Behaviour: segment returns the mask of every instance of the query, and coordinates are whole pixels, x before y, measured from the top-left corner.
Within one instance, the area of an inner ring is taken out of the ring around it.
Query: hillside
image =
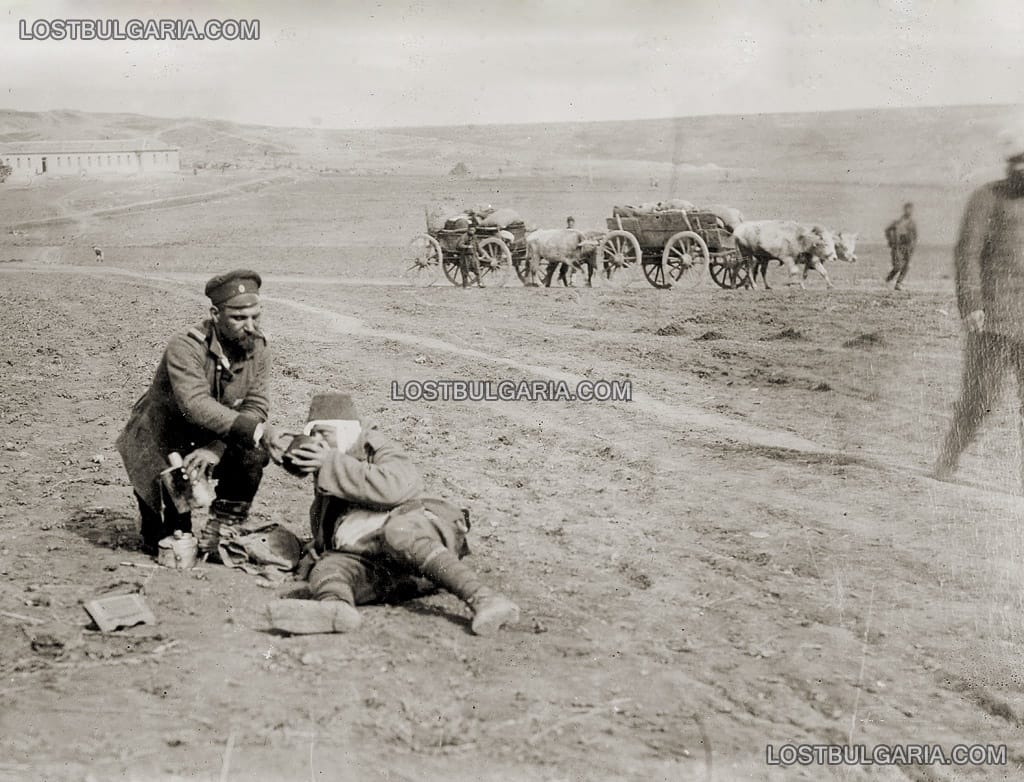
[[[0,141],[45,139],[132,138],[150,136],[181,147],[183,165],[231,163],[246,168],[304,168],[438,175],[463,162],[473,175],[570,174],[595,177],[624,175],[666,178],[679,173],[725,178],[740,176],[786,180],[873,183],[969,183],[991,175],[1000,169],[993,140],[1014,106],[963,106],[911,109],[879,109],[821,113],[716,116],[637,121],[408,128],[363,131],[255,126],[205,119],[166,119],[128,114],[95,114],[73,111],[35,113],[0,111]]]

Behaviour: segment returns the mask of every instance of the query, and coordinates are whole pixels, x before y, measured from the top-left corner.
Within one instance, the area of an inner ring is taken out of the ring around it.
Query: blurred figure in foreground
[[[955,250],[955,267],[958,308],[966,331],[961,394],[954,406],[953,419],[934,471],[936,479],[948,479],[956,471],[960,455],[972,441],[986,415],[997,401],[1007,369],[1012,368],[1016,375],[1021,406],[1018,416],[1024,415],[1024,120],[1023,116],[1020,122],[1003,136],[1007,167],[1005,179],[984,185],[972,194],[965,209]],[[1018,420],[1021,454],[1024,458],[1024,420]],[[1021,484],[1024,489],[1024,471],[1022,467]]]

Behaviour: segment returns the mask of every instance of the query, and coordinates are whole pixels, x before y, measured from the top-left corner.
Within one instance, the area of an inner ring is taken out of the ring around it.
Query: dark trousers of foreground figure
[[[1017,378],[1019,403],[1018,414],[1018,429],[1020,441],[1019,459],[1024,459],[1024,342],[997,334],[985,333],[980,334],[968,333],[966,337],[962,383],[960,397],[954,406],[952,423],[944,443],[936,468],[937,477],[949,477],[957,468],[960,456],[974,439],[983,420],[998,400],[1007,370],[1012,368]],[[1024,489],[1024,463],[1021,467],[1021,488]]]
[[[211,518],[221,517],[225,520],[236,521],[244,520],[261,483],[264,468],[269,462],[269,452],[262,446],[247,449],[228,447],[212,475],[218,480],[215,492],[215,498],[210,510]],[[192,532],[191,513],[179,513],[167,495],[165,489],[161,487],[163,502],[162,514],[151,508],[136,494],[141,516],[141,531],[144,549],[155,551],[158,541],[177,530]]]

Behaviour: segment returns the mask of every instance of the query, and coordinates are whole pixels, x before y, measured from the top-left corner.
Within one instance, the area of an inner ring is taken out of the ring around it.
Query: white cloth
[[[391,511],[372,511],[364,509],[354,509],[347,513],[335,531],[332,543],[335,550],[340,550],[365,544],[372,536],[378,532],[388,517]]]

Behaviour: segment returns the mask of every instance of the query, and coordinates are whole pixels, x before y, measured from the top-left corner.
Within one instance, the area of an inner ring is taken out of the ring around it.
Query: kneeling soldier
[[[284,457],[299,474],[315,474],[314,495],[310,513],[316,562],[309,573],[309,587],[315,600],[281,599],[268,604],[271,627],[291,634],[345,632],[357,629],[362,619],[355,606],[408,596],[416,577],[422,577],[463,599],[473,611],[472,631],[487,636],[503,625],[518,622],[519,609],[511,600],[484,585],[480,577],[461,560],[468,552],[466,536],[470,526],[463,512],[443,500],[421,497],[422,484],[419,472],[399,445],[383,436],[372,423],[360,422],[348,394],[322,394],[313,398],[305,432],[313,438],[289,448]]]
[[[220,524],[238,524],[245,520],[269,459],[268,448],[280,454],[280,439],[266,423],[268,412],[268,380],[270,359],[264,336],[259,330],[261,277],[255,272],[239,270],[212,278],[204,288],[212,303],[209,319],[170,339],[148,390],[135,402],[128,422],[116,441],[139,504],[144,551],[155,555],[158,541],[176,530],[191,532],[191,514],[178,512],[159,478],[172,451],[183,454],[186,473],[217,477],[216,495],[210,508],[210,519],[199,542],[203,552],[216,552]]]

